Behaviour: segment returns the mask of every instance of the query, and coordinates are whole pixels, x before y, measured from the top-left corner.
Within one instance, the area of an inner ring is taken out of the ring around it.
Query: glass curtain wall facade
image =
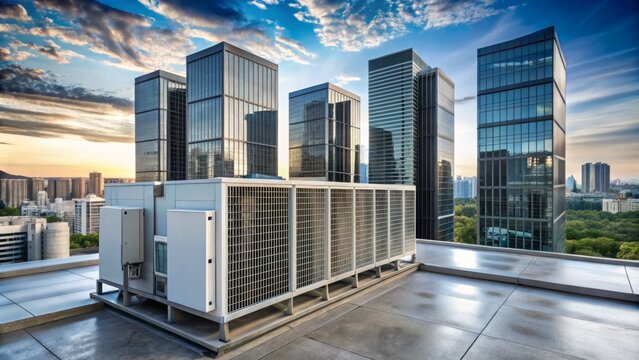
[[[326,83],[289,93],[289,174],[291,178],[305,178],[317,180],[347,182],[360,182],[359,166],[360,162],[360,97],[330,83]]]
[[[418,112],[418,93],[417,74],[429,66],[411,49],[402,51],[374,59],[369,61],[369,183],[402,184],[415,185],[415,179],[417,163],[416,133]]]
[[[517,39],[478,49],[478,173],[479,183],[478,206],[478,244],[534,250],[565,252],[565,114],[566,64],[553,26]]]
[[[217,177],[239,177],[258,174],[273,176],[277,176],[277,114],[278,66],[255,55],[227,43],[223,42],[212,47],[191,55],[187,56],[187,105],[188,179],[201,179]]]
[[[158,70],[135,79],[135,130],[136,152],[136,181],[161,181],[182,180],[186,179],[186,78],[163,71]]]
[[[417,232],[419,238],[449,241],[454,241],[454,181],[453,177],[454,167],[454,84],[438,67],[420,72],[418,79],[419,97],[419,118],[417,130],[417,174],[416,178],[417,204]]]

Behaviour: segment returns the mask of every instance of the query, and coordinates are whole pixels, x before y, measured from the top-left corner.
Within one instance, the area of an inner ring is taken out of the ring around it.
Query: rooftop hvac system
[[[249,179],[216,178],[205,180],[126,184],[106,186],[106,207],[102,208],[100,228],[100,284],[104,283],[124,289],[122,266],[132,244],[138,244],[131,253],[140,270],[139,277],[128,279],[127,291],[220,323],[220,339],[228,340],[228,321],[288,300],[300,295],[361,273],[415,254],[415,191],[413,186]],[[125,212],[137,211],[141,214],[136,226],[125,226]],[[135,233],[142,239],[136,243]]]

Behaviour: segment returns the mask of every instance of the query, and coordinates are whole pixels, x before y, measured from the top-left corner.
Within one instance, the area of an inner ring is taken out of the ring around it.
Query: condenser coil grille
[[[232,312],[285,293],[289,290],[288,260],[288,218],[289,212],[288,203],[289,189],[274,187],[252,187],[228,186],[228,193],[228,311]]]
[[[297,214],[296,218],[297,226],[296,244],[297,254],[297,287],[301,288],[323,280],[325,276],[325,268],[327,235],[325,218],[326,202],[325,196],[327,191],[326,189],[312,189],[296,188],[296,204]]]
[[[391,226],[390,231],[390,256],[392,257],[403,254],[403,223],[402,218],[403,204],[402,191],[396,190],[390,190],[390,222]]]
[[[404,209],[405,213],[405,247],[404,251],[411,251],[415,250],[416,246],[415,239],[415,193],[412,191],[404,191],[405,205]]]
[[[373,211],[374,211],[374,195],[373,190],[356,190],[356,266],[359,268],[373,264],[374,260],[374,249],[373,245],[375,240],[373,237],[374,223]]]
[[[347,189],[331,189],[331,276],[337,276],[353,270],[353,190]]]
[[[389,258],[388,251],[388,190],[375,190],[376,222],[376,261],[380,261]]]

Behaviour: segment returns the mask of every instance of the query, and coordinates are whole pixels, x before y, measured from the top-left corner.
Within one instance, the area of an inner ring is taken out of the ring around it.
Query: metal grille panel
[[[331,276],[336,276],[353,270],[353,211],[353,190],[347,189],[331,189]]]
[[[373,230],[374,222],[373,211],[374,207],[373,198],[373,190],[356,190],[356,264],[357,268],[373,264],[374,260],[374,250],[373,243],[375,240],[373,237]]]
[[[388,258],[388,207],[388,191],[384,190],[375,190],[376,222],[376,261],[380,261]]]
[[[390,190],[390,225],[391,223],[390,232],[390,255],[391,257],[403,254],[403,227],[402,210],[403,207],[402,190]]]
[[[297,222],[297,270],[297,287],[301,288],[323,280],[325,276],[325,249],[327,238],[325,223],[325,199],[326,189],[303,189],[297,188],[296,192]]]
[[[228,186],[228,193],[228,304],[228,311],[232,312],[285,293],[289,290],[288,239],[288,192],[289,188]]]
[[[405,215],[405,251],[412,251],[416,249],[415,234],[415,191],[404,191],[405,203],[404,207]]]

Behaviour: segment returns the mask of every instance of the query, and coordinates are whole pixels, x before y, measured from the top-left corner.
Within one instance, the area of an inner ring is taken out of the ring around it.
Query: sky
[[[109,1],[51,0],[17,1],[0,0],[0,170],[27,176],[88,176],[89,171],[100,171],[107,177],[135,177],[134,117],[133,112],[134,78],[157,68],[185,75],[185,56],[225,40],[279,64],[279,173],[288,176],[288,92],[330,81],[362,96],[362,136],[365,149],[368,139],[367,63],[369,59],[412,47],[430,66],[441,68],[455,83],[455,175],[470,176],[476,175],[476,49],[555,25],[567,64],[567,143],[566,176],[573,174],[580,183],[581,163],[602,161],[611,164],[611,178],[639,179],[639,5],[636,1],[563,1],[371,0],[367,1],[299,0],[189,1],[169,0]]]

